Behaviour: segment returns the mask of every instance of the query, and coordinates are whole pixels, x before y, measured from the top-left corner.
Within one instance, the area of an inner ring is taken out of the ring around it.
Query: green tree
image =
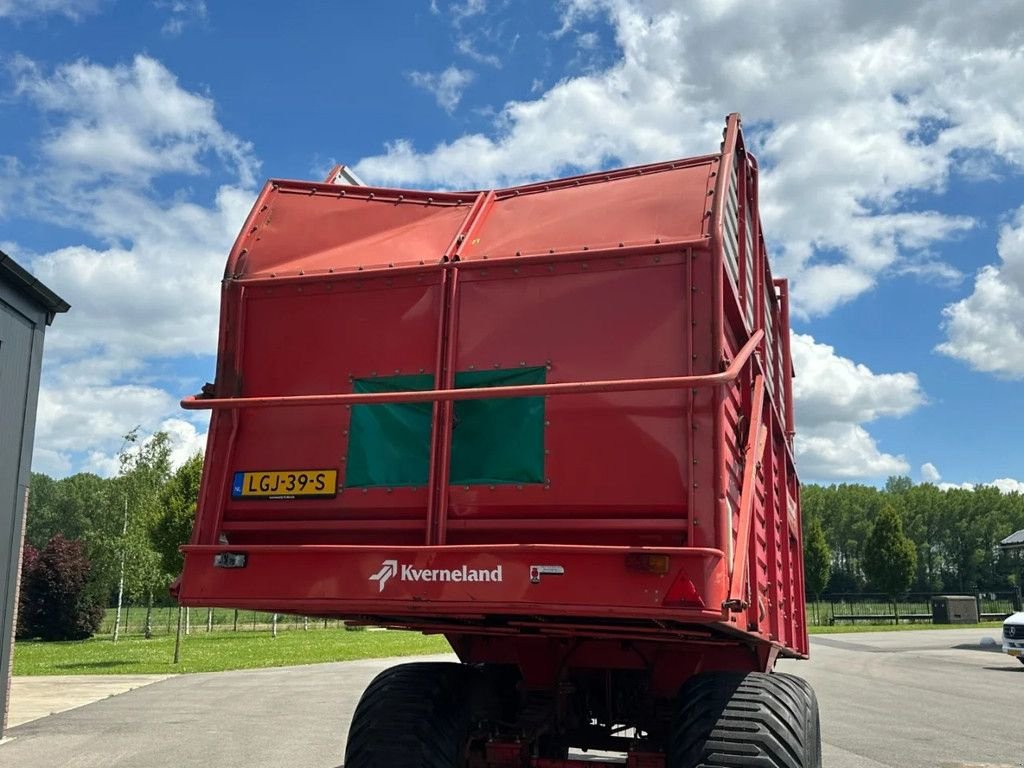
[[[811,517],[807,523],[803,541],[805,570],[805,585],[807,590],[814,595],[816,602],[820,601],[821,595],[827,588],[831,571],[832,555],[820,520],[816,517]]]
[[[68,539],[88,541],[94,532],[103,527],[102,519],[106,513],[110,481],[91,473],[79,473],[56,481],[43,473],[32,473],[31,480],[25,540],[37,548],[43,548],[50,539],[59,534]],[[90,552],[90,559],[96,553]]]
[[[160,556],[162,569],[165,573],[175,576],[181,572],[183,564],[183,556],[179,550],[180,546],[188,542],[191,535],[196,509],[203,464],[203,456],[197,453],[185,462],[170,478],[161,495],[161,511],[152,532],[154,547]]]
[[[908,492],[913,486],[913,482],[911,478],[907,476],[894,476],[888,476],[884,489],[887,494],[902,494]]]
[[[938,592],[944,589],[943,576],[946,569],[946,558],[941,543],[944,515],[944,510],[947,504],[947,494],[932,484],[919,484],[906,492],[903,497],[904,505],[903,509],[904,533],[914,542],[917,553],[917,572],[914,583],[914,590],[928,592]]]
[[[189,458],[172,476],[164,488],[161,497],[161,514],[152,531],[153,546],[160,556],[163,571],[173,577],[181,573],[184,561],[179,547],[190,539],[195,517],[203,464],[202,455],[198,453]],[[182,609],[179,605],[174,655],[174,663],[178,663],[181,651]]]
[[[147,601],[146,636],[150,636],[151,616],[154,592],[167,584],[167,574],[161,567],[161,559],[153,544],[151,533],[161,513],[161,494],[171,475],[170,446],[168,434],[158,431],[144,441],[138,441],[138,430],[133,430],[125,437],[125,446],[119,455],[120,473],[115,479],[112,496],[123,510],[123,522],[117,542],[119,565],[118,610],[115,618],[114,637],[116,642],[120,629],[120,613],[123,591],[132,599]]]
[[[904,535],[901,517],[894,507],[887,504],[880,511],[868,537],[863,561],[864,571],[871,583],[892,599],[905,592],[913,580],[916,568],[916,553],[914,543]]]

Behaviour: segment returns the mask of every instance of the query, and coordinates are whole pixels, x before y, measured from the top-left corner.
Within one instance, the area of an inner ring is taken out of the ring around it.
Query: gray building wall
[[[41,363],[42,359],[44,330],[54,311],[37,292],[41,286],[26,282],[26,275],[4,255],[0,254],[0,314],[0,737],[6,724],[21,557]]]

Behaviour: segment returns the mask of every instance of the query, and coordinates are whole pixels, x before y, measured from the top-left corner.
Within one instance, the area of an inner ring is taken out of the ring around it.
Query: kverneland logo
[[[492,569],[480,569],[470,568],[466,565],[453,569],[419,569],[407,564],[399,564],[397,560],[384,560],[380,569],[368,578],[372,581],[378,581],[379,591],[383,593],[386,583],[395,576],[399,581],[418,582],[499,582],[503,581],[502,566],[499,565]]]

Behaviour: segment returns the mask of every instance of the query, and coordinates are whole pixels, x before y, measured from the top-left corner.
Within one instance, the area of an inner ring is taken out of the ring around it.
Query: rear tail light
[[[664,554],[634,553],[628,553],[626,557],[625,565],[628,570],[659,575],[663,575],[669,573],[670,557]]]

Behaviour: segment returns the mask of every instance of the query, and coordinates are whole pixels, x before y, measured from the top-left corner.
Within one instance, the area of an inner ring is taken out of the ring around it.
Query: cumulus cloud
[[[985,482],[967,482],[959,483],[939,482],[941,476],[936,467],[930,463],[925,463],[921,468],[922,481],[936,484],[942,490],[958,489],[963,490],[973,490],[978,487],[995,487],[1004,494],[1017,493],[1024,493],[1024,482],[1011,478],[999,478]]]
[[[415,85],[433,94],[438,105],[451,115],[460,102],[465,89],[473,82],[475,75],[471,70],[461,69],[453,65],[438,73],[433,73],[414,71],[409,74],[410,81]]]
[[[182,201],[165,206],[144,196],[109,187],[95,195],[92,228],[117,235],[125,244],[102,249],[77,244],[40,255],[32,260],[33,271],[72,305],[73,313],[66,322],[56,323],[47,336],[47,353],[64,363],[98,355],[125,364],[132,359],[211,353],[215,352],[220,282],[227,253],[253,201],[254,191],[227,185],[220,188],[210,206]]]
[[[207,172],[206,158],[212,153],[233,166],[243,184],[252,185],[256,164],[249,145],[224,129],[216,119],[213,99],[180,87],[175,76],[159,61],[140,54],[131,63],[109,67],[83,60],[61,66],[48,75],[37,63],[19,56],[14,63],[17,94],[31,100],[54,124],[43,140],[44,157],[58,166],[66,183],[113,180],[146,183],[158,175],[171,173],[202,174]]]
[[[793,333],[791,346],[796,376],[792,385],[797,420],[796,451],[799,469],[804,480],[846,480],[879,478],[908,472],[910,466],[904,457],[883,452],[863,425],[880,418],[905,416],[926,402],[916,374],[903,372],[879,374],[836,353],[834,347],[818,342],[809,335]]]
[[[799,0],[781,5],[745,0],[680,4],[666,0],[571,0],[565,4],[562,35],[593,18],[607,20],[614,32],[619,58],[609,67],[560,81],[536,98],[506,103],[491,131],[469,134],[423,149],[400,137],[388,142],[383,153],[362,159],[356,170],[374,183],[476,188],[556,175],[567,169],[583,169],[709,152],[718,146],[723,114],[741,108],[762,167],[762,212],[780,272],[794,278],[794,311],[805,316],[820,315],[850,301],[939,242],[957,237],[975,224],[969,216],[944,214],[915,202],[924,193],[942,193],[953,174],[973,172],[990,157],[1017,173],[1024,162],[1024,55],[1019,48],[1017,9],[1001,2],[982,2],[968,8],[950,0],[866,5],[852,0]]]
[[[966,362],[973,369],[1015,379],[1024,378],[1024,206],[1001,229],[997,247],[1000,263],[983,267],[976,275],[972,294],[963,299],[949,305],[943,310],[946,340],[936,347],[939,352]]]
[[[108,475],[116,472],[120,437],[137,424],[146,434],[161,428],[171,433],[175,461],[182,461],[206,440],[201,421],[182,420],[177,402],[182,393],[154,376],[160,361],[213,355],[216,345],[220,280],[226,255],[255,197],[253,176],[258,166],[249,146],[219,124],[211,97],[182,87],[173,74],[153,58],[138,56],[129,64],[105,66],[81,60],[47,73],[26,58],[16,61],[17,95],[35,107],[46,127],[35,161],[19,168],[27,209],[43,220],[53,220],[81,232],[77,242],[39,255],[14,251],[47,284],[72,304],[71,314],[58,320],[47,334],[47,353],[40,396],[34,464],[38,470],[61,474],[82,469]],[[177,177],[216,176],[221,182],[205,200],[187,188],[163,197],[155,189],[172,187]],[[198,386],[181,383],[184,391]]]
[[[37,17],[53,15],[61,15],[76,21],[99,10],[103,4],[103,0],[0,0],[0,19],[7,18],[17,21]]]

